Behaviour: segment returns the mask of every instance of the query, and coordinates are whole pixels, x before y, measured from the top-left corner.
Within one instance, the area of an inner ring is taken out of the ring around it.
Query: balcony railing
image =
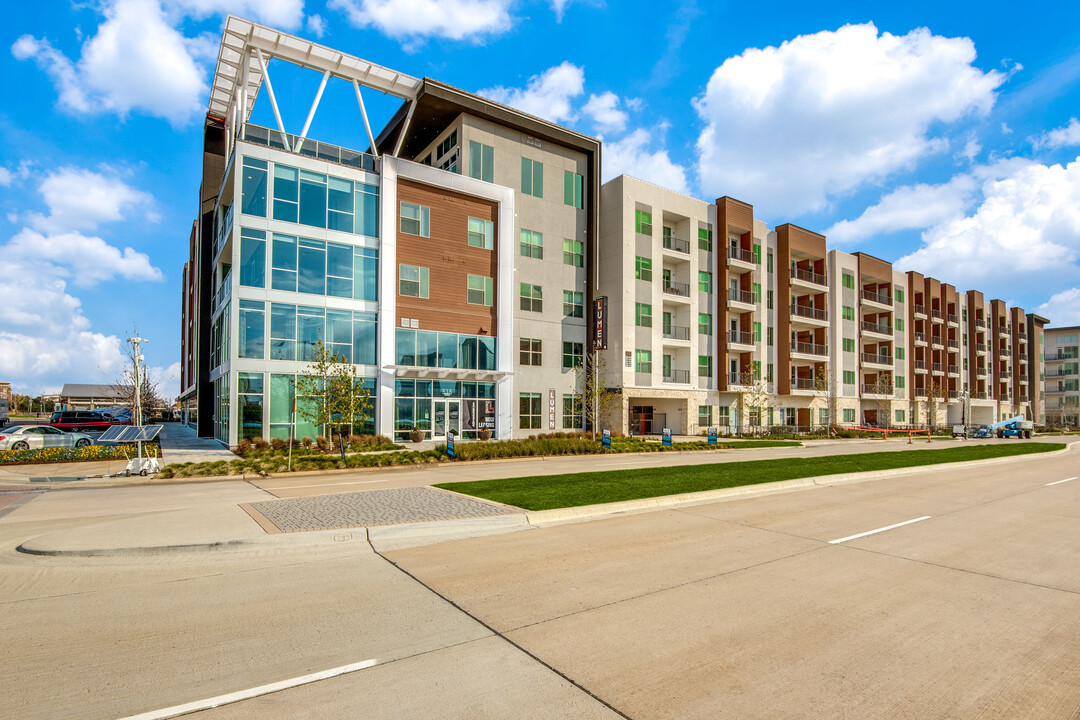
[[[861,355],[863,363],[871,363],[893,365],[893,359],[891,355],[880,354],[876,353],[862,353]]]
[[[805,390],[811,390],[815,389],[815,382],[813,378],[804,378],[796,377],[791,379],[791,385],[792,389]]]
[[[743,381],[742,374],[738,372],[728,372],[728,382],[729,386],[738,386],[742,385]]]
[[[216,293],[214,308],[215,311],[222,306],[231,295],[231,268],[223,279]]]
[[[229,237],[232,230],[233,222],[233,217],[234,205],[229,205],[227,210],[214,240],[213,254],[215,258],[225,244]]]
[[[663,248],[677,252],[689,254],[690,250],[690,245],[688,240],[670,236],[665,236],[663,239]]]
[[[663,376],[663,382],[668,383],[674,383],[685,384],[689,383],[689,370],[681,370],[673,369]]]
[[[947,397],[950,399],[959,399],[960,395],[960,391],[954,390],[949,390],[947,393]]]
[[[729,257],[732,259],[739,260],[750,264],[754,264],[754,257],[752,251],[740,248],[729,248]]]
[[[360,169],[370,172],[375,172],[375,158],[369,154],[313,140],[309,138],[301,141],[297,135],[286,134],[290,149],[297,147],[297,142],[304,142],[297,154]],[[244,129],[244,140],[255,144],[284,149],[281,132],[246,122]]]
[[[824,321],[827,320],[827,310],[809,306],[801,305],[791,305],[792,315],[811,319]]]
[[[1001,347],[1000,350],[1000,355],[1005,356],[1011,356],[1012,353],[1010,348],[1006,347]]]
[[[729,290],[729,301],[747,304],[755,304],[754,294],[750,291],[740,290]]]
[[[943,319],[943,315],[941,311],[936,309],[931,309],[931,317],[934,322],[941,322]]]
[[[754,344],[753,334],[751,332],[735,331],[729,331],[728,341],[732,343],[747,345],[751,345]]]
[[[999,335],[1003,335],[1007,336],[1009,333],[1008,327],[1003,325],[999,326],[998,331]]]
[[[985,320],[980,319],[976,319],[975,322],[976,328],[981,330],[985,330],[987,326]]]
[[[1046,353],[1044,357],[1045,361],[1077,360],[1077,356],[1072,354],[1067,354],[1061,351],[1053,353]]]
[[[892,335],[893,330],[891,325],[880,325],[872,322],[864,321],[861,324],[862,330],[868,332],[873,332],[881,334]]]
[[[880,293],[872,291],[864,290],[862,292],[862,299],[872,301],[881,304],[892,305],[891,299],[887,293]]]
[[[926,314],[926,307],[922,305],[916,304],[913,306],[913,310],[916,315],[921,314],[925,316]]]
[[[1018,336],[1018,340],[1022,342],[1026,342],[1028,338],[1027,333],[1024,331],[1019,331],[1017,335]]]
[[[989,394],[984,391],[979,392],[973,392],[969,394],[972,399],[983,400],[989,399]]]
[[[931,339],[931,344],[936,345],[942,345],[942,337],[938,335],[934,335]]]
[[[926,344],[927,340],[925,333],[920,332],[916,332],[913,334],[915,342],[920,342]]]
[[[987,374],[987,370],[984,368],[976,368],[976,375],[979,377],[985,377]]]
[[[946,315],[948,323],[956,325],[958,322],[958,317],[954,314],[950,313]]]
[[[674,295],[684,297],[689,297],[689,284],[665,280],[663,284],[663,292]]]
[[[931,371],[935,374],[943,374],[943,363],[934,362],[931,366]]]
[[[667,325],[663,327],[662,331],[664,339],[685,340],[690,340],[690,328],[687,326]]]
[[[951,349],[958,349],[959,345],[958,341],[954,339],[947,339],[947,346]]]
[[[826,275],[796,267],[791,267],[791,278],[800,280],[819,285],[827,285],[827,280]]]
[[[864,394],[893,395],[893,389],[891,385],[880,386],[876,384],[862,384],[862,393]]]
[[[987,345],[984,343],[976,343],[976,351],[980,353],[984,353],[987,352]]]
[[[791,350],[796,353],[816,355],[827,355],[828,353],[826,345],[803,342],[794,342]]]
[[[917,370],[926,370],[927,366],[926,362],[921,360],[914,360],[914,368]]]
[[[951,364],[949,365],[948,366],[948,373],[951,374],[957,374],[959,373],[959,369],[957,365]]]

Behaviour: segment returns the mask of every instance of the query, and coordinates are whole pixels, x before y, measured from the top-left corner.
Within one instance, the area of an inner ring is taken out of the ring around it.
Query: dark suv
[[[49,425],[64,431],[87,431],[102,430],[114,425],[125,425],[130,424],[130,420],[123,420],[106,416],[100,413],[89,411],[60,411],[53,413]]]

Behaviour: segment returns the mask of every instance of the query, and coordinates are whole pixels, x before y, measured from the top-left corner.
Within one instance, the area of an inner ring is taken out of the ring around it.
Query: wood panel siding
[[[716,200],[717,216],[717,224],[714,233],[714,250],[716,283],[715,288],[718,300],[717,315],[715,326],[716,336],[716,365],[718,390],[725,391],[729,389],[729,355],[727,344],[730,338],[729,319],[727,305],[730,293],[729,288],[730,277],[729,268],[729,237],[734,233],[740,235],[740,248],[752,242],[753,220],[753,206],[726,196]],[[747,322],[744,315],[742,325]]]
[[[399,268],[394,268],[397,297],[396,325],[400,326],[401,318],[418,319],[420,329],[462,333],[497,335],[498,203],[452,191],[399,179],[396,216],[398,265],[403,264],[429,268],[429,295],[427,299],[400,295]],[[430,227],[429,238],[400,232],[400,205],[402,201],[429,207]],[[493,304],[489,307],[467,303],[467,275],[475,275],[493,278]],[[492,221],[494,225],[493,250],[488,250],[467,245],[468,217]],[[546,302],[562,302],[561,297],[544,298]]]

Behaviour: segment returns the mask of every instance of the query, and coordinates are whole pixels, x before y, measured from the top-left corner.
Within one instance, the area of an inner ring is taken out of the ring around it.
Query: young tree
[[[878,373],[876,382],[872,385],[871,392],[878,396],[875,402],[877,413],[877,421],[880,426],[889,427],[892,423],[891,413],[893,397],[895,393],[892,375],[885,373]]]
[[[579,366],[575,368],[578,397],[582,405],[582,414],[586,427],[590,427],[594,440],[598,429],[605,420],[610,421],[615,412],[621,412],[622,402],[621,393],[606,384],[607,372],[606,361],[601,352],[593,351],[586,366]]]
[[[110,389],[116,400],[116,404],[128,408],[132,414],[132,422],[138,424],[139,420],[146,421],[156,409],[167,406],[160,396],[159,384],[150,378],[146,366],[142,364],[142,357],[136,364],[136,345],[127,345],[125,352],[127,362],[121,377],[110,385]],[[140,376],[136,379],[136,367]],[[138,393],[135,392],[138,384]],[[138,397],[138,408],[136,401]]]
[[[320,338],[316,342],[310,364],[296,377],[296,396],[311,398],[311,402],[297,403],[297,413],[313,425],[326,429],[330,438],[330,448],[333,449],[333,434],[335,427],[342,436],[345,428],[365,424],[370,408],[370,392],[357,381],[355,366],[337,353],[331,352]]]
[[[827,365],[822,364],[814,375],[814,397],[811,403],[811,412],[817,403],[823,403],[827,411],[829,425],[836,423],[838,400],[837,384],[833,380]]]
[[[931,379],[927,383],[926,387],[927,407],[927,423],[930,428],[934,429],[938,426],[941,406],[939,402],[945,398],[946,394],[946,389],[939,381]]]
[[[744,418],[749,426],[749,415],[757,415],[761,424],[762,418],[769,408],[773,406],[774,396],[768,379],[761,379],[759,366],[751,366],[739,374],[738,385],[734,390],[736,392],[740,434],[742,434]]]

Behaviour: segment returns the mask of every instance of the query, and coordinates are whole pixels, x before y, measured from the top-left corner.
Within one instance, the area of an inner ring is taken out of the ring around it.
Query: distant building
[[[12,392],[11,383],[7,382],[0,382],[0,399],[8,400],[7,401],[10,407],[12,399]]]
[[[122,389],[114,385],[98,384],[81,384],[65,383],[59,397],[60,408],[67,410],[91,410],[99,408],[112,406],[126,402],[126,396]]]
[[[1047,421],[1054,424],[1072,426],[1080,425],[1080,343],[1080,326],[1045,328],[1045,408]]]

